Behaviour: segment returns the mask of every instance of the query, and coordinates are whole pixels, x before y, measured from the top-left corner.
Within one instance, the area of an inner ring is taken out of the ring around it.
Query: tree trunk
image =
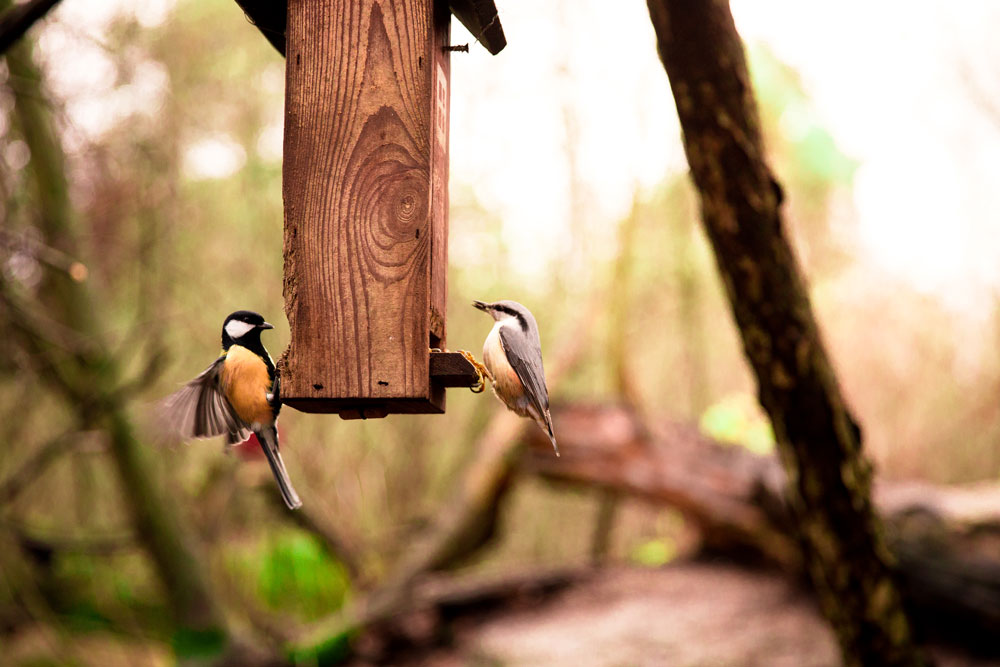
[[[676,103],[692,177],[700,196],[704,227],[711,242],[748,359],[756,376],[760,402],[770,417],[788,480],[787,497],[810,575],[825,614],[837,634],[846,665],[922,665],[894,580],[890,555],[870,500],[871,466],[862,456],[860,430],[846,408],[812,314],[808,294],[787,238],[783,235],[780,208],[782,194],[765,160],[756,109],[743,50],[726,0],[648,0],[650,15]]]
[[[12,335],[33,357],[44,358],[42,379],[57,387],[71,404],[83,428],[104,428],[135,527],[155,566],[180,627],[176,641],[179,651],[223,648],[229,631],[205,570],[179,520],[166,501],[144,457],[120,391],[123,380],[119,363],[102,339],[89,290],[68,274],[49,270],[39,292],[40,307],[87,345],[70,351],[59,350],[44,341],[44,332],[31,329],[26,311],[12,307],[16,295],[11,284],[3,288]],[[65,174],[65,160],[59,136],[48,109],[40,75],[32,60],[30,45],[23,42],[11,48],[4,57],[12,79],[18,127],[31,152],[30,173],[34,187],[33,200],[37,209],[38,229],[45,243],[71,256],[77,256],[76,234]]]

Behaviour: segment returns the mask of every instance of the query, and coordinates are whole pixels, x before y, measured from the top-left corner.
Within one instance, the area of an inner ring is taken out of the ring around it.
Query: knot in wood
[[[397,203],[396,210],[396,218],[402,222],[407,223],[412,219],[417,208],[417,202],[415,194],[411,192],[404,192],[401,196]]]
[[[415,230],[426,227],[429,217],[426,172],[418,170],[408,170],[384,180],[375,194],[379,202],[376,209],[377,223],[377,238],[373,241],[385,252],[391,251],[395,245],[415,241]],[[405,252],[408,256],[410,251]]]

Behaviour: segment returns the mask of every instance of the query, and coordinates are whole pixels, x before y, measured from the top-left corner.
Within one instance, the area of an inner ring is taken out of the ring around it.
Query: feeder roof
[[[506,40],[494,0],[449,0],[448,4],[452,13],[491,54],[496,55],[506,46]],[[285,36],[287,15],[287,0],[236,0],[248,18],[283,56],[285,55]]]

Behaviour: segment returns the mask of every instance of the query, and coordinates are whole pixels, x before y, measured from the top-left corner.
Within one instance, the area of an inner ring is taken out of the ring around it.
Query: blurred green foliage
[[[752,81],[770,140],[779,144],[780,150],[776,153],[777,163],[782,166],[786,187],[797,193],[806,188],[815,193],[828,192],[835,187],[847,187],[851,185],[858,163],[842,152],[813,105],[797,72],[783,62],[764,44],[756,43],[749,46],[749,58]]]
[[[762,413],[758,404],[747,393],[725,397],[710,406],[702,413],[699,425],[702,432],[717,441],[741,445],[757,454],[766,455],[774,452],[775,440],[770,423]]]
[[[254,582],[257,595],[271,610],[294,613],[302,620],[314,620],[342,606],[349,591],[349,581],[342,567],[331,559],[315,537],[300,531],[280,530],[260,535],[252,543],[225,545],[227,566],[235,580]]]
[[[648,567],[659,567],[665,565],[676,557],[676,548],[672,540],[665,538],[660,538],[644,542],[634,548],[630,554],[631,560],[641,565]]]

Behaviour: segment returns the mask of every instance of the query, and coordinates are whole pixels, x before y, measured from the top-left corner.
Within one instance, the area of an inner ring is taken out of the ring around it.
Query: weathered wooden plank
[[[430,356],[430,374],[433,382],[443,387],[474,387],[479,381],[479,374],[473,365],[459,352],[432,352]]]
[[[443,344],[443,326],[431,340],[431,257],[434,250],[434,211],[446,217],[446,207],[434,200],[433,174],[442,177],[446,193],[447,132],[445,123],[443,154],[431,159],[439,147],[437,86],[447,87],[447,53],[443,49],[449,17],[445,7],[430,0],[292,0],[288,4],[284,168],[285,238],[285,307],[293,335],[283,359],[283,400],[296,409],[318,412],[386,408],[391,412],[442,412],[445,392],[430,382],[428,345]]]
[[[432,54],[431,89],[431,182],[431,286],[430,315],[431,347],[444,348],[446,335],[447,275],[448,271],[448,193],[449,155],[448,151],[450,98],[450,52],[443,48],[434,48]],[[445,17],[435,27],[435,44],[443,46],[450,44],[450,16],[443,7],[440,16]]]
[[[427,411],[423,402],[418,400],[404,400],[396,399],[389,401],[349,399],[337,400],[299,398],[295,400],[293,407],[307,412],[338,413],[342,419],[371,419],[384,417],[391,413],[418,413]],[[429,374],[432,385],[436,390],[453,387],[474,387],[480,379],[475,367],[459,352],[430,352],[429,365]]]

